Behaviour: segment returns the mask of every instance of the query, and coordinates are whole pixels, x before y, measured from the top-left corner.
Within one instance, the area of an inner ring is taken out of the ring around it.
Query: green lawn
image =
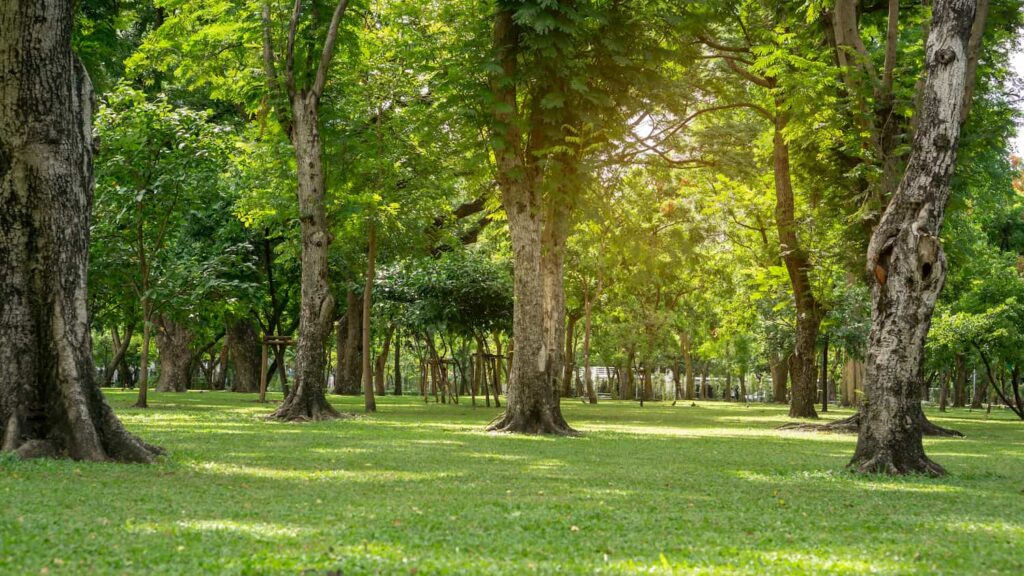
[[[435,574],[690,573],[1024,573],[1024,425],[1005,416],[956,411],[934,420],[967,433],[967,438],[927,440],[928,452],[952,474],[945,479],[864,477],[843,472],[855,438],[774,431],[786,419],[783,407],[701,403],[697,406],[606,402],[596,406],[565,402],[566,419],[585,433],[580,439],[494,435],[481,431],[496,409],[424,404],[416,398],[378,400],[379,414],[326,423],[284,424],[261,420],[270,407],[255,403],[252,396],[221,393],[153,394],[149,411],[131,410],[132,394],[106,392],[129,428],[170,451],[169,456],[153,466],[0,459],[0,574],[173,573]],[[361,399],[331,397],[336,407],[357,412]]]

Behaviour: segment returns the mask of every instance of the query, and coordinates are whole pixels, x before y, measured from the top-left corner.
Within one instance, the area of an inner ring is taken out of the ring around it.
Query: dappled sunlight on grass
[[[700,402],[698,406],[610,401],[595,406],[564,402],[565,418],[585,435],[578,438],[492,434],[483,429],[500,411],[492,408],[429,404],[416,397],[378,399],[377,414],[317,423],[277,423],[264,420],[275,404],[254,404],[251,395],[212,392],[153,395],[154,410],[122,410],[134,400],[132,392],[108,391],[129,429],[168,449],[169,456],[150,466],[0,459],[0,573],[38,573],[59,557],[72,573],[364,573],[588,574],[592,573],[743,574],[999,572],[1024,573],[1019,547],[1024,523],[1024,451],[1018,449],[1024,427],[995,426],[980,413],[956,412],[957,424],[970,434],[967,440],[928,439],[925,448],[952,473],[946,479],[863,477],[844,471],[857,439],[851,435],[782,432],[775,428],[788,420],[785,406]],[[341,412],[360,412],[362,398],[332,396],[329,401]],[[987,542],[984,555],[975,551],[979,540]]]

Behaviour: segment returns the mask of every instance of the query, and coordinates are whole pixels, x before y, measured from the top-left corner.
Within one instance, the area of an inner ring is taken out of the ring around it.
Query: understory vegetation
[[[576,439],[488,434],[481,429],[500,412],[496,408],[427,404],[414,398],[381,398],[380,413],[300,426],[270,422],[253,396],[220,392],[160,393],[149,410],[130,409],[134,395],[110,389],[106,393],[129,429],[166,448],[171,456],[149,467],[52,460],[19,461],[0,456],[0,573],[57,573],[237,574],[274,573],[490,574],[641,573],[777,574],[954,573],[1020,574],[1024,566],[1019,550],[1024,532],[1024,455],[1019,426],[1006,411],[927,411],[936,423],[965,431],[966,439],[927,439],[926,448],[951,471],[948,478],[862,476],[844,471],[856,437],[777,431],[786,420],[785,407],[700,401],[695,405],[563,402],[565,414],[585,435]],[[333,402],[343,412],[363,412],[355,397]]]

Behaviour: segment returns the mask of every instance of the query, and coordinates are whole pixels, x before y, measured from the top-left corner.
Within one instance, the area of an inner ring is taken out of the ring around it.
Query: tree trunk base
[[[780,430],[790,430],[810,432],[839,433],[857,434],[859,430],[861,415],[859,411],[851,416],[824,424],[810,423],[788,423],[776,428]],[[933,423],[925,417],[920,424],[923,436],[936,437],[965,437],[963,433],[956,430],[944,428]]]
[[[922,454],[913,456],[905,455],[898,455],[889,450],[883,450],[871,455],[864,455],[856,454],[853,459],[846,467],[858,473],[871,474],[906,475],[913,474],[922,474],[934,477],[940,477],[946,475],[945,469],[940,465]]]
[[[490,432],[505,433],[540,434],[578,437],[581,433],[569,426],[560,413],[546,410],[529,415],[507,411],[489,425],[486,430]]]
[[[329,404],[323,395],[303,394],[298,394],[299,387],[295,387],[296,393],[288,395],[285,400],[267,419],[291,422],[321,421],[337,419],[350,416],[341,414]]]

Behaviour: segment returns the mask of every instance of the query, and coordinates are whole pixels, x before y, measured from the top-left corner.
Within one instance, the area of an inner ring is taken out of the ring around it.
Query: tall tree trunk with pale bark
[[[872,320],[866,366],[865,395],[857,447],[849,466],[863,472],[944,474],[944,469],[925,455],[922,442],[922,428],[925,421],[918,396],[921,383],[925,341],[934,307],[947,273],[945,256],[938,237],[950,191],[950,180],[956,160],[965,85],[966,52],[977,0],[936,0],[925,53],[927,77],[917,115],[918,121],[907,171],[872,236],[868,251],[867,265],[875,280],[872,287]]]
[[[0,150],[0,339],[4,344],[0,349],[0,451],[13,451],[23,457],[63,455],[80,460],[150,462],[160,451],[127,432],[106,402],[97,385],[86,302],[90,210],[92,199],[92,88],[87,73],[71,49],[74,3],[65,1],[8,0],[0,4]]]
[[[513,332],[515,347],[508,386],[506,412],[487,429],[495,431],[560,434],[574,434],[562,416],[558,395],[562,364],[562,339],[564,328],[564,291],[562,278],[568,207],[563,202],[545,202],[543,168],[537,164],[534,152],[543,148],[543,143],[536,141],[524,146],[519,126],[517,94],[515,83],[520,36],[510,10],[499,7],[494,19],[494,46],[502,71],[494,80],[492,88],[500,105],[494,109],[494,129],[504,144],[494,149],[497,171],[497,179],[508,220],[514,259],[514,296]]]

